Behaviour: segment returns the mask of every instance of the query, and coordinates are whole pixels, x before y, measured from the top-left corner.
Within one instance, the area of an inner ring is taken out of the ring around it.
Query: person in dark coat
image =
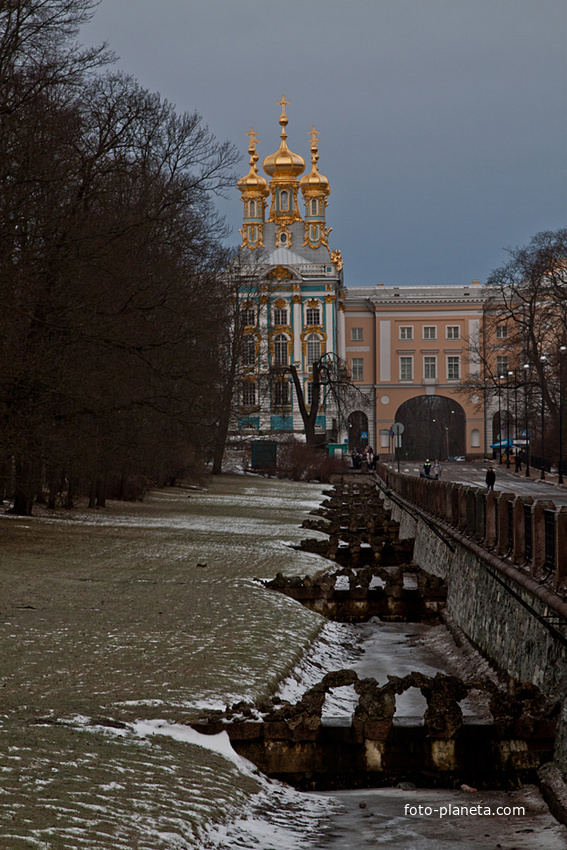
[[[494,469],[491,467],[489,467],[486,474],[486,482],[487,490],[494,490],[496,475]]]
[[[424,472],[427,477],[429,477],[431,468],[431,463],[429,459],[428,459],[424,462],[423,466]]]

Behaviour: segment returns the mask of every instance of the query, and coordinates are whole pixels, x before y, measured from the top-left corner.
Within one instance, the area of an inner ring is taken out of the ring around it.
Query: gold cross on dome
[[[253,127],[250,127],[250,130],[245,134],[249,137],[250,141],[250,144],[256,146],[260,141],[256,133],[253,129]]]
[[[282,110],[285,114],[285,106],[290,104],[290,102],[285,99],[285,96],[282,96],[282,99],[279,101],[277,103],[282,106]]]
[[[320,139],[320,135],[316,129],[314,125],[313,126],[311,130],[308,134],[311,138],[312,142],[312,144],[317,144]]]

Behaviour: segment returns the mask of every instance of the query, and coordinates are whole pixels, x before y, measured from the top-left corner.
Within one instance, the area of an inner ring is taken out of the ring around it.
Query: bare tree
[[[297,368],[293,365],[274,366],[271,371],[272,379],[287,373],[291,375],[295,390],[299,408],[304,426],[307,445],[313,447],[317,444],[316,419],[323,406],[328,406],[336,416],[338,423],[346,421],[347,411],[356,403],[364,407],[369,406],[369,400],[352,382],[347,364],[333,352],[327,352],[312,363],[312,379],[310,383],[310,399],[306,399],[304,391]]]
[[[529,390],[528,399],[536,401],[540,409],[542,397],[546,415],[546,428],[552,432],[556,431],[559,412],[559,400],[563,370],[561,347],[567,345],[567,227],[556,231],[546,231],[536,234],[528,245],[508,250],[510,258],[506,264],[492,272],[486,284],[487,297],[483,320],[483,332],[479,340],[468,342],[474,359],[481,365],[478,375],[470,377],[460,385],[464,392],[478,391],[481,404],[492,400],[493,408],[507,382],[513,384],[515,391],[526,382]],[[530,415],[533,433],[539,425],[537,416]]]
[[[224,319],[217,281],[225,261],[219,241],[224,232],[211,198],[231,183],[236,152],[230,144],[216,142],[198,115],[177,115],[171,106],[124,75],[108,74],[70,90],[68,76],[50,75],[50,85],[29,85],[17,104],[13,101],[0,128],[0,399],[1,447],[4,455],[14,458],[16,477],[15,513],[29,513],[42,476],[46,473],[53,491],[61,478],[102,482],[112,470],[129,468],[164,474],[197,457],[208,439],[216,415],[209,387],[216,374],[219,347],[213,342]],[[25,76],[26,56],[65,54],[65,26],[34,31],[39,44],[22,44],[17,71]],[[91,8],[90,2],[49,2],[12,3],[9,9],[54,15]],[[71,45],[66,55],[75,73],[78,81],[80,49]]]

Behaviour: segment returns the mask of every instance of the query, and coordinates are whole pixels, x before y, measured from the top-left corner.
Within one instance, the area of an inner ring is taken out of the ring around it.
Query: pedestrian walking
[[[433,465],[433,472],[434,478],[438,480],[440,478],[441,472],[441,468],[438,460],[435,460],[434,464]]]
[[[424,472],[427,477],[431,476],[430,475],[431,467],[431,463],[429,459],[426,459],[426,460],[423,465]]]
[[[496,475],[494,469],[491,467],[489,467],[486,474],[486,482],[487,490],[494,490]]]

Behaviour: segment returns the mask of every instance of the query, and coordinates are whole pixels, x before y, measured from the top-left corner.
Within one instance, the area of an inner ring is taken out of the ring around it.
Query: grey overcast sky
[[[561,0],[159,0],[102,0],[92,23],[82,33],[86,44],[107,40],[119,57],[116,67],[135,76],[144,87],[156,91],[182,111],[198,111],[217,138],[234,142],[244,154],[238,176],[248,172],[245,133],[252,125],[260,137],[259,161],[279,148],[279,99],[288,98],[288,146],[309,161],[308,131],[314,124],[320,133],[320,170],[332,185],[326,221],[333,228],[329,246],[342,249],[346,285],[465,284],[476,278],[484,282],[492,270],[507,261],[506,248],[527,243],[535,232],[567,226],[567,2]],[[232,228],[231,244],[239,244],[242,206],[237,188],[218,206]]]

